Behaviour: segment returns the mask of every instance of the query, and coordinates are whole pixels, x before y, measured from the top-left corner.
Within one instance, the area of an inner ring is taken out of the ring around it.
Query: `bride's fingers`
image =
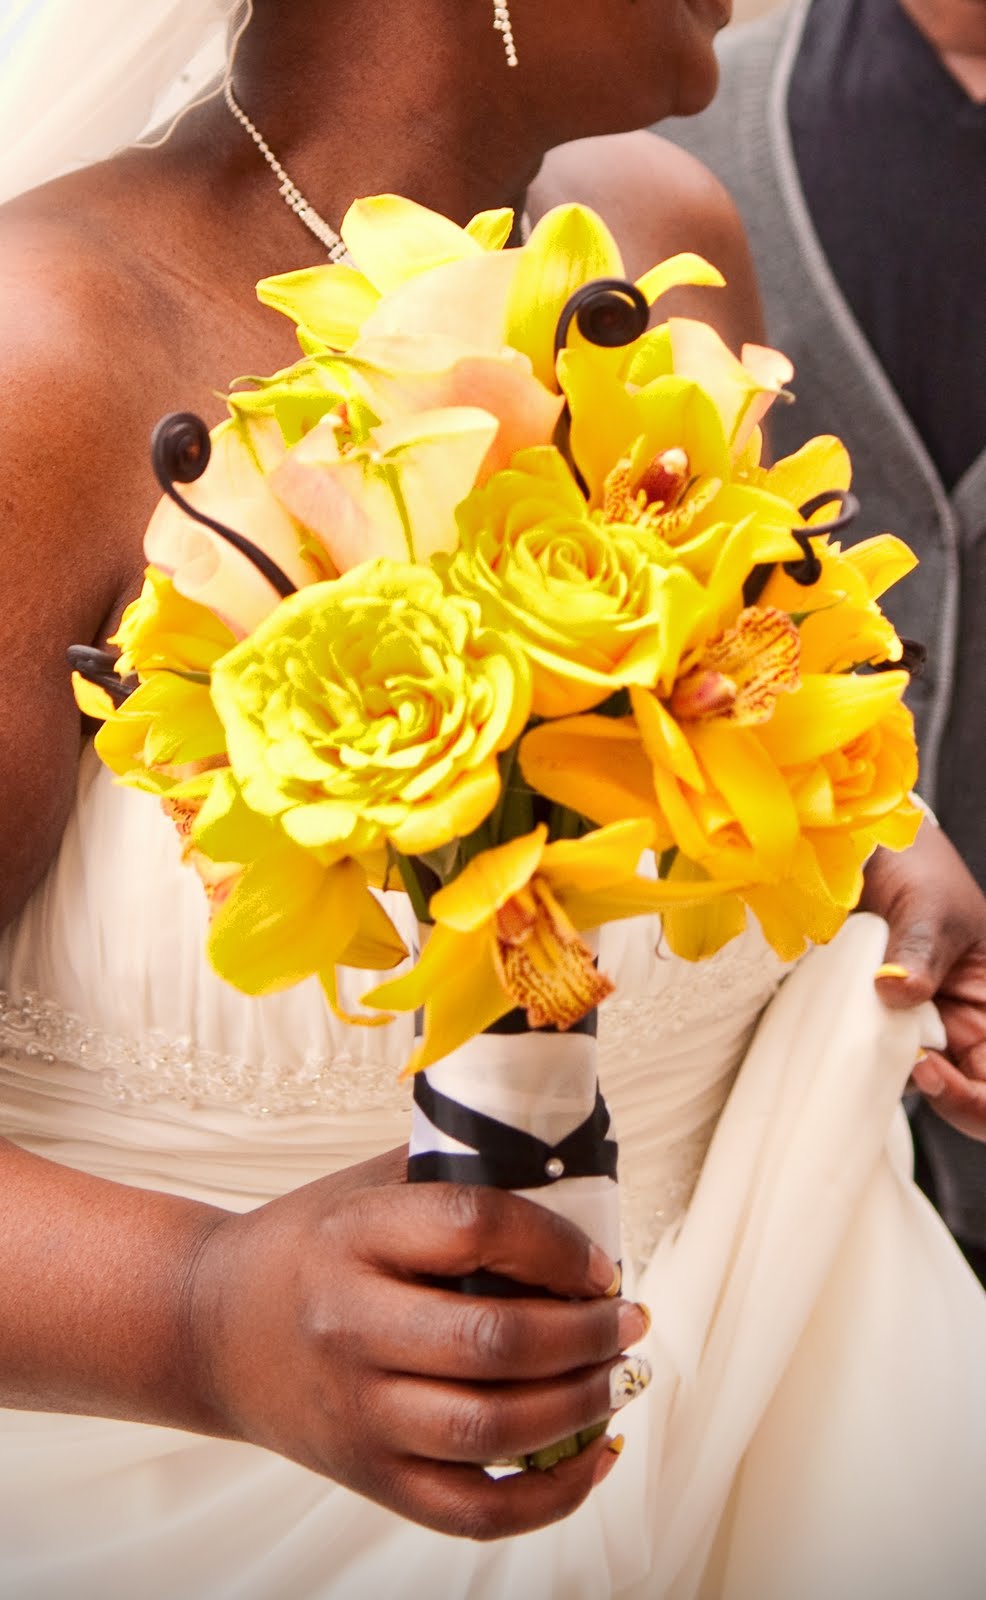
[[[413,1460],[397,1464],[387,1503],[420,1523],[447,1534],[484,1542],[527,1533],[571,1515],[615,1464],[620,1442],[601,1438],[576,1457],[564,1461],[548,1471],[533,1471],[492,1479],[479,1467]]]
[[[620,1283],[615,1263],[576,1226],[546,1208],[496,1188],[457,1184],[427,1183],[401,1189],[371,1188],[359,1192],[348,1212],[354,1248],[367,1260],[405,1276],[459,1277],[486,1270],[567,1298],[593,1298],[614,1293]]]
[[[977,1077],[971,1077],[937,1052],[930,1052],[913,1068],[912,1079],[938,1116],[971,1138],[986,1141],[986,1082]]]
[[[383,1371],[478,1382],[545,1380],[610,1361],[646,1334],[649,1316],[641,1306],[622,1300],[571,1301],[478,1296],[394,1281],[380,1275],[374,1285],[363,1290],[360,1360]]]
[[[384,1380],[363,1402],[368,1430],[385,1440],[388,1451],[441,1461],[480,1464],[513,1459],[548,1447],[607,1420],[615,1411],[646,1390],[650,1377],[649,1365],[640,1357],[629,1358],[539,1385],[506,1384],[487,1389],[420,1379]]]

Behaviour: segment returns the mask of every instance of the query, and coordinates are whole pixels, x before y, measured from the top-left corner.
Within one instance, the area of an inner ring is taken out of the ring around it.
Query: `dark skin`
[[[9,1405],[153,1421],[265,1444],[432,1528],[483,1539],[525,1531],[571,1513],[616,1460],[602,1441],[549,1473],[493,1483],[471,1462],[530,1450],[606,1417],[610,1367],[645,1330],[644,1312],[613,1294],[613,1268],[576,1230],[537,1207],[493,1191],[404,1185],[402,1157],[380,1158],[239,1216],[164,1194],[148,1194],[76,1173],[0,1143],[4,1206],[0,1397]],[[141,583],[143,529],[156,499],[144,442],[156,418],[173,408],[197,410],[212,424],[224,413],[217,395],[237,373],[273,371],[297,355],[290,327],[252,297],[258,277],[319,261],[321,250],[284,207],[255,148],[219,105],[196,111],[162,150],[130,153],[15,202],[3,214],[0,337],[5,458],[0,710],[0,815],[18,818],[0,839],[0,924],[14,917],[55,853],[72,801],[81,735],[63,664],[68,643],[103,640]],[[717,186],[687,159],[628,129],[702,106],[715,85],[711,41],[722,14],[712,0],[595,0],[531,7],[516,35],[523,67],[508,74],[485,6],[442,0],[369,7],[352,0],[280,6],[260,1],[236,68],[237,94],[313,203],[336,224],[354,195],[396,189],[461,219],[529,192],[534,215],[562,197],[595,203],[615,226],[632,273],[683,247],[706,253],[731,276],[730,295],[677,296],[676,310],[714,316],[731,342],[761,336],[753,279],[735,213]],[[421,1280],[483,1267],[553,1291],[565,1300],[488,1302],[441,1294]],[[595,140],[542,161],[548,147],[612,129],[616,140]]]
[[[972,100],[986,102],[986,0],[900,0],[901,5],[929,40],[950,72],[963,86]]]

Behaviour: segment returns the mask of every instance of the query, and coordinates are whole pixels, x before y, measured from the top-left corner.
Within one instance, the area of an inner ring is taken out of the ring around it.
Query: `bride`
[[[549,1213],[503,1193],[401,1183],[408,1107],[397,1077],[411,1046],[405,1022],[363,1033],[336,1024],[312,985],[255,1002],[226,990],[202,963],[204,904],[155,805],[112,784],[80,737],[63,666],[68,643],[105,640],[141,580],[141,536],[155,497],[142,443],[158,415],[181,406],[219,421],[218,392],[236,373],[273,370],[294,356],[282,325],[251,298],[257,278],[322,259],[353,196],[395,189],[459,218],[496,203],[537,214],[560,197],[592,202],[620,232],[631,271],[685,246],[710,254],[734,282],[731,299],[689,301],[732,337],[757,334],[749,267],[728,206],[700,170],[631,135],[542,158],[549,147],[699,109],[713,92],[718,0],[554,0],[493,6],[490,0],[255,0],[246,17],[220,0],[7,0],[0,22],[11,89],[0,172],[11,202],[2,214],[5,463],[0,754],[0,1159],[3,1193],[0,1413],[0,1590],[23,1599],[353,1600],[366,1594],[502,1600],[514,1595],[732,1600],[973,1600],[986,1576],[986,1301],[942,1227],[913,1187],[899,1097],[922,1046],[942,1044],[931,1007],[886,1010],[875,993],[887,927],[866,914],[787,975],[754,929],[700,968],[660,956],[660,928],[643,921],[604,931],[601,958],[620,989],[601,1017],[602,1072],[621,1135],[625,1196],[623,1293],[614,1262]],[[927,825],[909,861],[874,864],[869,903],[892,919],[893,953],[933,931],[956,1041],[972,1021],[986,915],[950,847]],[[228,95],[203,98],[163,143],[98,159],[139,132],[178,73],[229,19],[239,33]],[[492,1479],[472,1463],[531,1450],[610,1416],[627,1349],[647,1350],[653,1381],[608,1437],[552,1471]],[[437,1291],[426,1279],[485,1267],[556,1295],[492,1303]],[[273,160],[301,187],[279,198]]]

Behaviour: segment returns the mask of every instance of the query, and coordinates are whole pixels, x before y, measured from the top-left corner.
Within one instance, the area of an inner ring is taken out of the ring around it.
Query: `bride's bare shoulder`
[[[119,429],[131,405],[136,385],[133,345],[127,361],[127,338],[135,339],[135,305],[114,251],[103,248],[73,219],[29,199],[0,209],[0,423],[8,443],[5,456],[18,462],[13,488],[56,513],[54,527],[66,527],[66,491],[77,489],[88,465],[99,479],[98,459]]]
[[[588,205],[605,218],[621,245],[629,275],[638,275],[659,260],[682,251],[693,251],[714,262],[728,282],[725,290],[700,289],[679,291],[661,306],[668,313],[698,316],[714,323],[733,345],[763,338],[763,328],[759,294],[743,226],[734,203],[720,181],[693,156],[652,133],[645,131],[577,141],[549,153],[533,190],[537,213],[568,200]]]

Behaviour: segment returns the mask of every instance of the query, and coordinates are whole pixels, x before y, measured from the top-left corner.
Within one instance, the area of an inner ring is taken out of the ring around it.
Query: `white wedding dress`
[[[164,1429],[86,1418],[0,1412],[0,1594],[13,1600],[477,1600],[909,1600],[978,1600],[986,1590],[986,1300],[942,1226],[909,1180],[909,1143],[898,1100],[930,1016],[884,1012],[872,990],[886,931],[876,918],[859,917],[788,977],[755,930],[700,967],[660,954],[657,925],[644,920],[604,932],[601,961],[620,986],[601,1014],[601,1073],[621,1142],[627,1256],[652,1315],[653,1386],[620,1416],[629,1446],[613,1474],[571,1520],[522,1539],[484,1547],[433,1535],[264,1450]],[[89,750],[81,764],[79,801],[54,870],[0,946],[0,1128],[27,1147],[98,1174],[242,1209],[405,1140],[410,1093],[396,1081],[411,1044],[408,1021],[375,1030],[345,1029],[330,1017],[314,984],[255,1003],[222,986],[201,959],[205,907],[195,875],[179,865],[175,835],[151,799],[114,787]]]

